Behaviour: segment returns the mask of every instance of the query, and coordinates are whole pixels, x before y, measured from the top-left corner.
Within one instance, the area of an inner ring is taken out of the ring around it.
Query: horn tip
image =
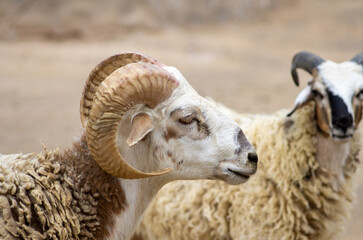
[[[158,171],[148,173],[144,172],[139,172],[135,175],[128,176],[124,176],[121,178],[130,179],[137,179],[153,177],[158,176],[164,175],[172,171],[174,169],[170,168],[166,168]]]
[[[132,141],[129,137],[129,140],[128,138],[126,142],[129,147],[135,146],[134,145],[138,142],[134,139]]]
[[[291,74],[293,78],[293,80],[296,86],[299,86],[299,79],[297,73],[296,68],[294,68],[291,70]]]

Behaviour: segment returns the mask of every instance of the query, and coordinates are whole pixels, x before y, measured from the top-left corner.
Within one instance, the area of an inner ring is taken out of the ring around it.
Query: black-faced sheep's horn
[[[296,85],[299,86],[299,80],[296,69],[299,68],[303,69],[311,74],[313,73],[313,70],[317,68],[321,63],[325,61],[325,60],[318,56],[310,52],[305,51],[295,54],[292,61],[291,72],[293,79]]]
[[[151,64],[163,65],[162,63],[145,55],[138,53],[129,52],[125,52],[110,57],[104,60],[95,67],[91,72],[85,84],[83,92],[80,103],[80,114],[81,118],[82,126],[85,127],[90,113],[94,96],[97,89],[100,84],[112,73],[117,69],[131,63],[140,62],[138,61],[153,63]]]
[[[351,61],[355,62],[361,65],[363,65],[363,52],[360,53],[355,56],[355,57],[350,60]]]
[[[148,107],[153,108],[170,97],[174,90],[178,87],[179,83],[171,74],[159,66],[150,63],[140,62],[129,64],[116,70],[105,79],[99,86],[93,98],[93,102],[86,127],[87,141],[93,157],[97,163],[103,170],[112,175],[117,177],[131,179],[142,178],[160,175],[170,172],[172,169],[164,169],[157,172],[145,173],[134,168],[124,161],[121,156],[116,145],[116,135],[117,129],[124,114],[131,108],[137,104],[145,103]]]

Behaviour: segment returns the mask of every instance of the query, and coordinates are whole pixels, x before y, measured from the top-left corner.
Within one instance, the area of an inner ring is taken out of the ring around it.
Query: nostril
[[[258,161],[258,155],[254,152],[249,152],[247,157],[250,162],[257,163]]]
[[[351,115],[350,115],[346,117],[342,117],[337,120],[334,125],[340,128],[345,129],[351,125],[353,124],[353,119]]]

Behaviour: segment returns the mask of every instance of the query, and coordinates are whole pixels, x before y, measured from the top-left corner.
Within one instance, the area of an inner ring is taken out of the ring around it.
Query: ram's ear
[[[153,131],[154,127],[151,116],[145,113],[139,113],[133,118],[132,122],[131,131],[129,136],[126,142],[128,145],[130,147],[134,145],[146,137],[146,135],[152,131]]]
[[[304,106],[312,100],[314,99],[314,97],[311,91],[311,85],[309,85],[306,87],[300,92],[295,101],[295,104],[293,110],[286,116],[291,116],[296,110]]]

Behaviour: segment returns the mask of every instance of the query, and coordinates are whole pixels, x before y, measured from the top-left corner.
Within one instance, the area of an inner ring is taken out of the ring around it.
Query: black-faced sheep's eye
[[[359,100],[363,100],[363,89],[359,91],[356,95],[356,96]]]
[[[311,91],[315,98],[316,97],[323,98],[323,95],[318,91],[314,89],[311,90]]]

